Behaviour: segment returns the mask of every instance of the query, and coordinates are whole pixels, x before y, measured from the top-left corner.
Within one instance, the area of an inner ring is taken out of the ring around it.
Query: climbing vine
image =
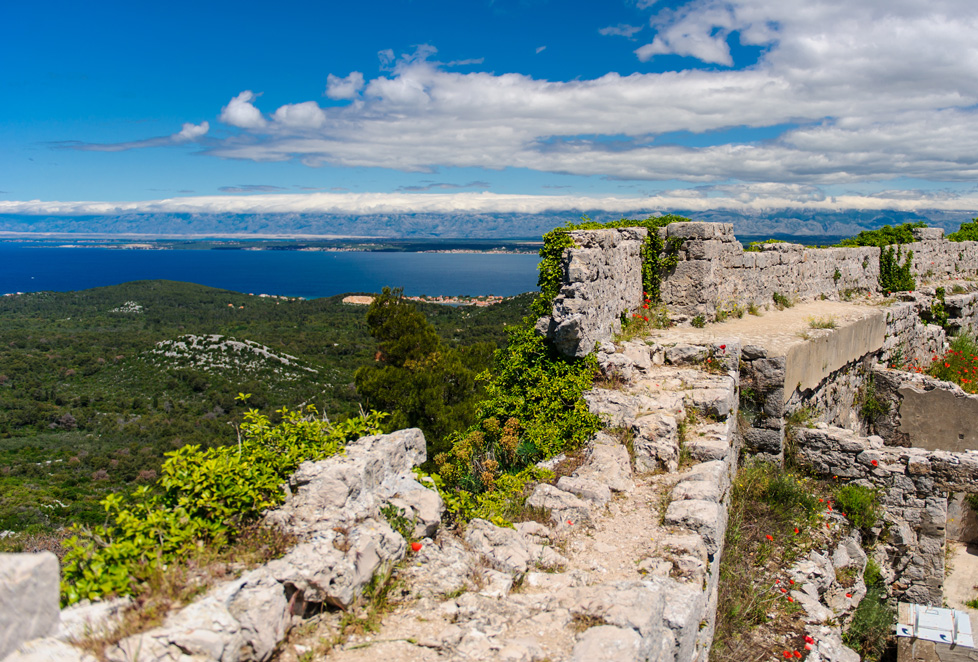
[[[544,244],[540,251],[539,280],[540,294],[530,308],[535,316],[548,315],[563,283],[562,260],[564,250],[575,245],[570,233],[575,230],[589,230],[631,227],[643,227],[649,230],[641,250],[643,283],[643,290],[653,303],[661,302],[661,277],[677,265],[682,239],[678,238],[664,239],[657,231],[673,222],[689,222],[688,218],[671,214],[642,220],[624,219],[607,223],[594,222],[585,216],[580,223],[557,228],[543,236]]]

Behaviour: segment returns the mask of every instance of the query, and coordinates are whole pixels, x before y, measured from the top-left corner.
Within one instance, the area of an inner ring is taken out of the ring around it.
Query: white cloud
[[[353,193],[263,194],[236,196],[202,196],[131,202],[100,202],[0,201],[0,214],[114,215],[135,213],[309,213],[362,215],[408,213],[541,213],[557,211],[600,210],[616,213],[636,213],[678,209],[692,211],[719,209],[758,211],[788,208],[831,211],[840,209],[972,211],[978,209],[978,194],[963,195],[922,193],[911,197],[904,192],[833,196],[826,196],[820,189],[803,185],[755,184],[712,186],[667,191],[650,197],[596,197],[565,195],[554,196],[501,194],[486,192],[440,193]]]
[[[332,74],[328,74],[327,81],[326,96],[332,99],[354,99],[364,87],[364,78],[362,72],[354,71],[344,78],[338,77]]]
[[[176,141],[187,142],[194,141],[203,136],[209,131],[209,123],[205,121],[198,125],[190,123],[184,123],[180,132],[171,137]]]
[[[548,47],[544,46],[540,46],[535,49],[535,53],[538,54],[544,51]]]
[[[325,112],[313,100],[301,103],[284,105],[277,109],[272,116],[273,121],[288,129],[316,129],[322,127],[327,121]]]
[[[245,90],[235,97],[222,109],[219,119],[226,124],[245,129],[261,129],[265,127],[266,121],[259,110],[251,103],[257,96],[249,90]]]
[[[367,81],[360,72],[328,77],[327,96],[352,102],[323,108],[313,101],[296,100],[263,117],[250,90],[240,93],[221,111],[221,121],[244,130],[241,135],[207,141],[207,152],[221,157],[265,161],[297,160],[306,164],[391,168],[411,172],[431,172],[443,167],[518,168],[635,180],[680,180],[704,184],[729,181],[804,186],[910,178],[938,181],[974,181],[978,174],[978,7],[972,0],[859,0],[695,0],[677,9],[652,9],[652,37],[636,52],[641,59],[675,53],[720,66],[624,76],[612,72],[590,80],[548,81],[517,73],[455,72],[432,60],[436,49],[426,44],[399,58],[391,49],[378,53],[385,74]],[[728,43],[759,47],[749,68],[727,68],[735,59]],[[712,134],[695,148],[672,144],[660,136],[673,133]],[[741,130],[776,127],[759,141]],[[625,32],[633,28],[620,25],[606,30]],[[112,150],[155,144],[130,143]]]
[[[634,26],[626,24],[619,24],[615,26],[609,26],[598,30],[599,34],[606,36],[622,36],[628,38],[632,38],[636,33],[640,32],[643,28],[642,26]]]

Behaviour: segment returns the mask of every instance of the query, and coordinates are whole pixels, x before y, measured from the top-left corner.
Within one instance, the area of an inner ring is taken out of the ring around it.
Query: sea
[[[162,279],[195,283],[245,293],[315,298],[355,292],[374,293],[386,286],[403,288],[407,296],[471,296],[488,295],[509,296],[537,289],[537,255],[512,253],[343,252],[261,250],[133,250],[113,248],[41,245],[0,241],[0,294],[43,291],[73,291],[139,280]]]

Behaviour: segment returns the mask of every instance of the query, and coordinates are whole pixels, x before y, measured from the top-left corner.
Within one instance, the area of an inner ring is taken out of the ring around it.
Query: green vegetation
[[[927,227],[924,222],[916,222],[894,226],[886,225],[876,230],[864,231],[855,236],[841,241],[839,245],[847,247],[874,246],[881,249],[879,261],[880,270],[879,281],[881,289],[886,293],[915,290],[916,284],[911,271],[913,251],[909,251],[901,265],[902,249],[899,244],[914,243],[913,229]],[[891,246],[898,245],[896,249]]]
[[[597,366],[593,355],[579,359],[564,357],[533,330],[532,320],[527,319],[522,326],[511,329],[508,347],[497,351],[493,368],[479,377],[484,384],[486,396],[478,405],[477,423],[451,436],[452,449],[433,458],[438,467],[436,480],[449,508],[461,519],[481,517],[499,521],[514,518],[522,509],[523,491],[528,482],[545,477],[549,472],[536,468],[534,463],[581,446],[600,426],[598,418],[590,413],[581,396],[592,385]]]
[[[316,417],[316,408],[310,405],[304,412],[280,410],[282,421],[276,425],[256,410],[248,410],[240,429],[241,439],[237,445],[203,449],[193,444],[169,453],[155,491],[148,485],[136,489],[129,499],[121,493],[108,494],[101,502],[107,516],[106,524],[90,528],[76,527],[77,535],[65,542],[66,552],[62,562],[62,598],[67,605],[81,600],[133,593],[160,568],[188,557],[200,546],[223,548],[229,544],[249,521],[254,520],[264,510],[284,501],[281,484],[303,461],[321,459],[338,453],[348,441],[379,432],[382,415],[374,413],[335,424]],[[250,396],[242,394],[239,399],[246,401]]]
[[[733,487],[724,551],[721,561],[716,632],[712,658],[722,659],[726,653],[742,648],[756,626],[785,618],[794,605],[785,601],[782,593],[772,587],[771,575],[806,553],[811,546],[820,510],[819,500],[813,495],[813,485],[810,479],[768,463],[757,461],[741,468]],[[776,642],[754,640],[749,648],[759,653],[761,649],[775,656],[781,655]]]
[[[778,292],[773,292],[772,298],[776,307],[780,310],[793,307],[794,303],[790,298]]]
[[[881,248],[895,244],[905,244],[914,242],[913,230],[927,227],[925,222],[915,222],[894,226],[887,225],[875,230],[862,231],[854,237],[847,238],[839,242],[838,246],[849,247],[873,246]]]
[[[864,580],[868,591],[858,605],[848,628],[843,634],[843,642],[858,653],[863,661],[876,662],[882,658],[888,646],[894,637],[893,628],[896,621],[896,612],[887,600],[887,592],[879,568],[871,558],[864,574]]]
[[[812,329],[834,329],[838,326],[835,318],[831,316],[821,318],[811,317],[808,320],[808,326]]]
[[[401,290],[384,288],[369,307],[366,318],[370,332],[379,344],[374,363],[360,367],[355,374],[356,389],[369,407],[392,413],[386,428],[390,431],[417,426],[425,433],[430,457],[449,449],[447,438],[454,431],[466,428],[474,422],[478,394],[476,375],[488,367],[495,347],[494,343],[482,342],[458,349],[451,348],[440,339],[435,329],[414,304],[403,299]]]
[[[948,240],[957,242],[966,241],[978,241],[978,217],[969,223],[962,223],[958,230],[946,236]]]
[[[875,381],[871,374],[869,375],[862,386],[857,393],[857,402],[862,417],[871,425],[875,423],[880,417],[886,415],[890,410],[890,403],[877,397]]]
[[[659,303],[661,299],[660,285],[662,276],[677,265],[681,240],[663,240],[658,231],[673,222],[689,222],[688,218],[675,215],[666,215],[642,220],[623,219],[607,223],[597,223],[585,217],[582,222],[555,229],[544,235],[544,245],[540,250],[541,261],[539,266],[540,274],[538,282],[540,293],[532,306],[532,313],[538,317],[550,314],[553,302],[559,293],[562,280],[561,260],[564,249],[575,245],[569,233],[575,230],[589,230],[628,227],[644,227],[649,231],[642,248],[643,287],[646,295],[653,303]]]
[[[234,427],[249,406],[264,411],[276,422],[275,410],[314,404],[336,422],[358,413],[360,401],[353,380],[356,368],[373,362],[378,343],[370,337],[364,306],[344,304],[339,296],[305,301],[256,297],[187,283],[144,281],[83,291],[0,297],[0,324],[4,331],[0,349],[0,530],[23,532],[27,537],[48,532],[67,523],[100,524],[106,515],[98,502],[108,494],[155,483],[167,453],[188,444],[208,448],[237,442]],[[473,353],[465,347],[481,344],[488,359],[488,342],[497,347],[506,343],[506,327],[522,320],[534,295],[530,293],[485,308],[415,305],[437,331],[440,344],[453,352]],[[242,390],[253,394],[246,405],[234,398]],[[23,542],[0,542],[1,549],[16,549]]]
[[[857,484],[848,484],[838,488],[834,494],[837,509],[842,512],[853,526],[859,529],[865,534],[876,525],[882,515],[882,508],[878,491],[872,488]]]
[[[971,335],[963,333],[952,337],[948,352],[942,357],[936,357],[926,373],[936,378],[955,383],[968,393],[978,393],[978,339]]]

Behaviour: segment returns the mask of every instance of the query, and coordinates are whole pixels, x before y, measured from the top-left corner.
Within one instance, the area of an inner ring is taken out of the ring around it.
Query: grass
[[[816,525],[821,510],[819,502],[813,493],[815,486],[811,480],[765,462],[756,462],[742,468],[734,484],[724,551],[721,562],[716,632],[711,660],[753,660],[780,657],[785,646],[774,637],[754,635],[761,625],[784,633],[800,631],[792,625],[797,608],[773,582],[779,572],[806,553],[815,543],[814,536],[823,535]]]
[[[887,601],[886,589],[879,574],[878,568],[873,572],[871,567],[867,566],[865,577],[867,588],[867,594],[858,605],[848,628],[843,634],[843,642],[858,653],[864,662],[878,662],[891,646],[895,638],[893,627],[896,621],[896,612]]]
[[[772,298],[774,303],[778,310],[782,310],[793,307],[794,303],[790,298],[778,292],[774,292]]]
[[[822,318],[809,317],[808,322],[808,327],[812,329],[833,329],[837,328],[837,323],[834,317],[830,316]]]
[[[858,528],[865,534],[876,525],[882,515],[882,508],[878,491],[871,488],[856,484],[850,484],[839,487],[835,492],[834,497],[838,510],[846,515],[853,527]]]

